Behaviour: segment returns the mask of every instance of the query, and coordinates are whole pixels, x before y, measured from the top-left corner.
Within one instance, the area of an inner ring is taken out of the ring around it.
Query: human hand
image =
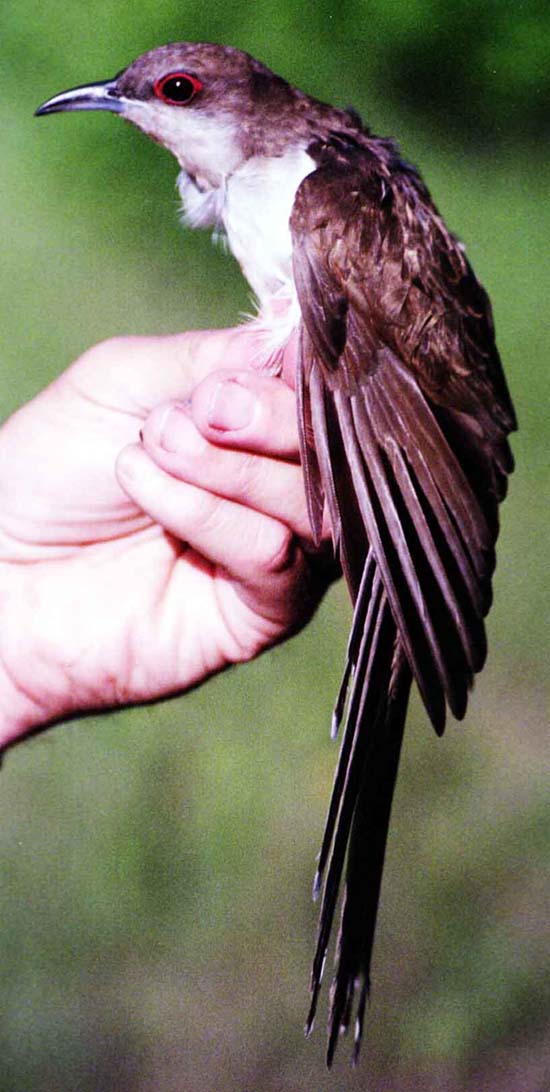
[[[34,729],[77,712],[151,700],[189,688],[232,663],[248,660],[303,626],[311,616],[329,581],[328,542],[319,555],[312,551],[298,451],[293,391],[281,380],[262,376],[246,368],[253,351],[252,335],[244,328],[160,338],[121,338],[96,346],[5,423],[0,432],[0,747]],[[244,423],[248,391],[249,424]]]

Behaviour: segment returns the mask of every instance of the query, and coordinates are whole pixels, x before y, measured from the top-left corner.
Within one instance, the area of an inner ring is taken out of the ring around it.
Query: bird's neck
[[[282,155],[272,156],[267,155],[251,156],[234,170],[226,172],[218,187],[208,186],[183,171],[177,180],[182,202],[184,219],[191,227],[211,227],[225,233],[231,250],[254,293],[259,309],[258,330],[263,332],[267,357],[272,360],[292,335],[299,321],[299,315],[292,268],[292,243],[289,225],[290,216],[297,189],[302,181],[317,166],[302,143],[289,147]]]

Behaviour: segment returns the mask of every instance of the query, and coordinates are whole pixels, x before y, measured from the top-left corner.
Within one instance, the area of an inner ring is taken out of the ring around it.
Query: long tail
[[[317,369],[312,369],[308,391],[303,370],[299,376],[298,401],[304,467],[311,522],[315,535],[320,535],[324,496],[328,503],[334,539],[354,604],[354,615],[341,689],[336,702],[333,720],[333,737],[344,722],[341,748],[314,885],[314,898],[322,891],[318,936],[311,978],[311,1005],[305,1033],[312,1030],[344,868],[346,876],[329,1009],[327,1063],[331,1066],[339,1035],[347,1030],[352,1018],[355,994],[359,990],[355,1024],[354,1063],[358,1058],[365,1010],[370,984],[370,967],[389,822],[412,677],[411,669],[372,547],[368,543],[358,500],[348,474],[343,431],[332,400]],[[315,438],[315,449],[307,440],[312,434]]]
[[[311,979],[312,1000],[305,1033],[312,1029],[347,850],[346,877],[329,1010],[327,1064],[331,1065],[339,1035],[347,1031],[352,1018],[355,994],[359,990],[355,1022],[354,1063],[358,1060],[364,1015],[370,984],[370,966],[390,816],[411,682],[411,675],[376,567],[369,555],[357,601],[345,674],[335,713],[335,729],[347,705],[341,749],[314,888],[317,896],[324,878],[318,938]]]

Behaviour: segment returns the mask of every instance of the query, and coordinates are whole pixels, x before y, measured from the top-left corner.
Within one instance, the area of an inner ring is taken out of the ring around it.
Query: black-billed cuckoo
[[[315,883],[316,894],[323,886],[318,939],[312,974],[312,1002],[306,1030],[311,1031],[344,867],[345,881],[329,1017],[328,1065],[340,1035],[355,1018],[354,1060],[359,1052],[388,826],[411,682],[414,678],[436,733],[443,733],[447,707],[459,719],[465,715],[468,692],[487,655],[484,619],[490,606],[500,503],[514,463],[506,437],[516,422],[495,342],[490,304],[455,237],[447,229],[417,171],[402,159],[394,141],[373,136],[353,111],[334,108],[307,96],[240,50],[213,44],[175,43],[145,53],[113,79],[63,92],[43,104],[36,113],[99,109],[116,112],[173,152],[181,168],[178,181],[186,223],[223,232],[256,296],[265,348],[263,365],[275,372],[287,342],[299,333],[296,388],[302,461],[313,537],[319,541],[325,504],[328,510],[333,539],[355,608],[343,681],[333,718],[333,734],[343,719],[343,738]]]

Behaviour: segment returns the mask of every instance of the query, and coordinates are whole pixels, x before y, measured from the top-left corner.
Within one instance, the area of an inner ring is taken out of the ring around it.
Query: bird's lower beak
[[[43,103],[35,112],[35,117],[56,112],[83,110],[106,110],[114,112],[123,112],[126,100],[117,93],[114,81],[110,80],[95,84],[78,87],[62,92]]]

